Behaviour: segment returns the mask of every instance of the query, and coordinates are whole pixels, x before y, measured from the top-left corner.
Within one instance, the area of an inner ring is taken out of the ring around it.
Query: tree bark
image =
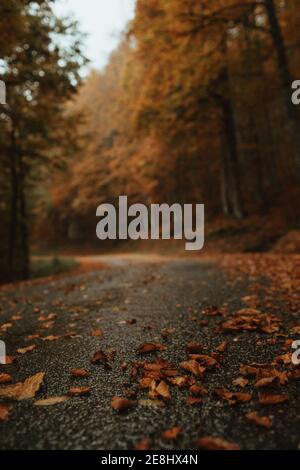
[[[226,146],[228,158],[228,163],[230,187],[230,198],[232,207],[233,215],[239,219],[243,218],[243,212],[241,198],[240,182],[239,179],[240,177],[238,167],[238,156],[236,132],[234,113],[230,99],[222,97],[221,101],[223,122],[224,134],[226,141]]]
[[[11,281],[15,280],[16,275],[15,271],[16,257],[16,237],[18,214],[18,185],[17,162],[17,156],[16,145],[15,130],[13,122],[12,125],[11,135],[10,150],[10,182],[11,190],[10,213],[9,242],[8,253],[8,260],[9,278]]]
[[[28,279],[30,271],[29,242],[28,223],[27,219],[28,215],[27,210],[27,205],[25,183],[25,171],[24,167],[23,156],[20,155],[19,159],[20,175],[20,189],[19,193],[20,205],[20,226],[21,248],[21,263],[22,279]]]

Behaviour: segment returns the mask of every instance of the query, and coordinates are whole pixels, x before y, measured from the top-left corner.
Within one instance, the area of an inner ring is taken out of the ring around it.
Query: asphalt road
[[[5,339],[8,355],[17,355],[15,364],[0,366],[0,372],[6,372],[12,375],[14,382],[22,381],[39,372],[46,372],[44,382],[35,399],[66,395],[70,388],[81,386],[91,387],[91,393],[81,397],[73,397],[63,403],[47,407],[34,407],[34,399],[14,403],[9,420],[0,423],[0,449],[130,449],[146,438],[151,449],[195,449],[199,438],[206,436],[219,437],[235,443],[243,449],[297,449],[300,443],[300,420],[299,385],[294,381],[286,385],[290,396],[290,402],[265,407],[258,403],[256,391],[250,402],[229,406],[214,394],[215,389],[221,387],[232,390],[232,380],[240,376],[239,369],[241,364],[270,362],[281,349],[277,346],[257,345],[258,332],[227,334],[215,331],[221,317],[203,317],[202,310],[212,305],[221,306],[227,303],[230,312],[244,306],[240,299],[248,293],[247,288],[250,281],[246,278],[234,283],[215,265],[183,260],[131,263],[123,260],[98,271],[55,279],[48,282],[30,284],[0,292],[0,325],[10,321],[12,316],[22,315],[0,338]],[[171,386],[171,400],[152,403],[147,399],[147,391],[139,389],[136,378],[130,377],[130,367],[126,369],[121,364],[144,360],[150,362],[158,356],[169,361],[178,369],[180,362],[187,358],[186,347],[190,341],[202,343],[205,354],[210,354],[225,339],[228,343],[219,368],[208,371],[201,383],[209,392],[200,405],[191,406],[186,403],[187,390]],[[114,395],[124,396],[124,389],[133,393],[136,407],[120,413],[109,406]],[[115,350],[116,354],[109,370],[100,364],[92,365],[90,359],[96,350]],[[273,418],[273,426],[268,430],[246,420],[245,414],[251,410]],[[167,347],[165,351],[143,357],[136,350],[145,342],[161,343]],[[162,437],[162,432],[179,425],[183,433],[174,441],[168,441]],[[90,377],[78,379],[70,376],[70,369],[83,368],[90,372]],[[57,314],[53,325],[44,330],[38,317]],[[25,340],[33,334],[60,336],[57,341]],[[36,350],[19,356],[15,350],[32,344],[37,344]],[[101,327],[104,337],[92,337],[90,333]],[[77,333],[73,338],[61,337],[71,332]],[[254,390],[250,385],[241,391]]]

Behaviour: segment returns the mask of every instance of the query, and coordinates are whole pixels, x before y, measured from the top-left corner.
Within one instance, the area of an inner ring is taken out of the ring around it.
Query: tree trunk
[[[278,68],[280,76],[284,101],[286,109],[289,133],[294,145],[295,151],[295,159],[300,168],[300,130],[298,126],[298,118],[297,111],[291,100],[291,89],[292,81],[283,36],[279,22],[274,1],[275,0],[265,0],[265,4],[270,26],[270,29],[277,57]]]
[[[29,240],[27,215],[27,205],[25,185],[25,174],[23,158],[20,154],[19,160],[20,174],[20,184],[19,182],[20,189],[19,193],[20,205],[20,226],[21,248],[21,263],[22,279],[28,279],[30,270],[29,251]]]
[[[228,159],[227,150],[224,136],[221,143],[221,154],[222,158],[221,167],[221,178],[220,176],[221,184],[221,194],[222,210],[224,215],[228,216],[232,215],[232,207],[230,203],[230,185],[229,178]]]
[[[222,96],[221,102],[223,118],[223,123],[224,133],[228,158],[228,164],[230,187],[230,197],[233,213],[234,216],[239,219],[243,218],[243,212],[241,198],[241,194],[239,176],[240,178],[238,167],[238,153],[237,146],[236,129],[233,108],[230,100]]]
[[[16,148],[15,131],[13,123],[12,126],[11,134],[10,151],[10,181],[11,191],[10,214],[9,241],[8,254],[8,260],[9,278],[11,281],[15,280],[16,274],[15,270],[16,264],[16,237],[18,214],[18,186],[17,163],[17,155]]]

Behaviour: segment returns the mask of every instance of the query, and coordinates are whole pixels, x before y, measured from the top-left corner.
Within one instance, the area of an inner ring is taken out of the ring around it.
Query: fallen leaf
[[[91,363],[93,364],[97,364],[101,362],[107,362],[108,360],[108,358],[106,354],[102,351],[96,351],[91,359]]]
[[[7,418],[8,420],[10,414],[11,406],[8,405],[4,405],[0,404],[0,422],[3,421],[7,421]]]
[[[240,450],[239,445],[238,447],[235,443],[229,442],[221,438],[213,437],[204,437],[198,440],[198,444],[201,449],[210,450]]]
[[[216,351],[220,352],[224,352],[226,349],[228,344],[227,341],[222,342],[218,347],[217,345]]]
[[[28,341],[32,341],[36,339],[40,338],[40,334],[31,334],[33,335],[28,335],[25,339]]]
[[[187,349],[188,353],[198,353],[202,352],[203,348],[204,347],[200,344],[195,342],[190,342],[189,344],[188,342]]]
[[[41,328],[44,329],[49,329],[53,328],[55,322],[53,321],[48,321],[50,322],[46,322],[41,325]]]
[[[269,417],[265,416],[260,416],[255,412],[250,412],[246,414],[246,418],[250,421],[253,422],[259,426],[267,428],[270,428],[272,425],[272,421]]]
[[[200,385],[195,384],[191,386],[189,390],[195,396],[207,395],[208,394],[208,390],[204,387]]]
[[[182,428],[177,426],[174,427],[168,430],[163,432],[162,435],[163,439],[168,440],[173,440],[177,439],[177,438],[182,432]]]
[[[141,451],[151,450],[150,449],[150,441],[147,439],[146,439],[139,442],[134,445],[134,450]]]
[[[62,403],[68,400],[70,398],[66,396],[61,396],[63,397],[52,397],[47,399],[39,400],[34,403],[35,406],[51,406]]]
[[[91,389],[90,387],[73,387],[75,388],[71,388],[68,392],[68,395],[73,396],[80,396],[85,395],[90,393]]]
[[[25,380],[22,387],[21,392],[17,398],[19,400],[24,400],[28,399],[33,398],[39,390],[41,386],[44,379],[45,373],[39,373]]]
[[[4,373],[0,373],[0,384],[8,383],[12,381],[12,379],[11,375]]]
[[[18,353],[23,355],[29,352],[31,352],[36,349],[37,346],[36,345],[32,345],[24,348],[20,348],[18,349],[17,350]]]
[[[192,355],[194,354],[190,355],[190,359],[195,360],[201,364],[207,366],[208,368],[213,367],[214,367],[219,364],[218,363],[213,357],[206,355],[196,354]]]
[[[256,367],[245,365],[241,365],[240,370],[241,375],[246,376],[256,376],[257,372],[258,374],[258,369]]]
[[[242,388],[244,388],[249,382],[248,380],[243,377],[238,377],[238,378],[232,381],[233,386],[238,386]]]
[[[0,330],[4,332],[5,332],[9,329],[13,327],[13,323],[4,323],[6,324],[2,324],[0,327]]]
[[[252,399],[252,395],[251,393],[231,392],[224,389],[215,389],[215,394],[226,401],[230,405],[234,405],[238,403],[239,402],[243,403],[248,402]]]
[[[125,398],[117,396],[114,396],[111,402],[111,407],[116,410],[120,410],[120,411],[129,409],[133,407],[134,406],[134,402]]]
[[[269,387],[271,386],[278,385],[279,381],[278,377],[277,376],[274,376],[270,377],[266,377],[261,379],[256,382],[254,386],[257,388]]]
[[[40,388],[44,378],[45,374],[43,373],[39,373],[27,379],[22,383],[18,383],[13,385],[9,385],[4,387],[0,387],[0,397],[9,398],[15,399],[19,401],[28,399],[33,398]]]
[[[86,370],[82,369],[72,369],[71,371],[71,375],[78,378],[88,377],[90,374]]]
[[[102,337],[103,335],[103,330],[99,328],[100,329],[96,329],[91,332],[91,336],[94,337]]]
[[[286,394],[276,394],[264,393],[260,393],[259,396],[259,403],[265,405],[270,405],[283,403],[289,400],[289,396]]]
[[[180,367],[190,372],[196,376],[200,376],[206,370],[203,366],[202,368],[199,363],[195,360],[191,360],[187,361],[184,361],[180,363]]]
[[[58,336],[51,335],[43,338],[41,338],[42,341],[47,342],[52,342],[60,339],[60,337]]]
[[[138,348],[138,352],[141,354],[145,354],[159,351],[163,351],[166,350],[166,347],[161,344],[151,343],[144,343]]]
[[[157,394],[166,399],[170,399],[171,397],[169,389],[169,386],[165,383],[167,382],[161,381],[157,387],[156,386],[156,390]]]

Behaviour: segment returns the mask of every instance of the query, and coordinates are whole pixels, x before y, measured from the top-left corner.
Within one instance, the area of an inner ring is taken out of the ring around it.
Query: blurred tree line
[[[290,226],[299,223],[300,132],[297,108],[291,102],[291,87],[293,79],[300,77],[300,31],[298,26],[300,18],[300,3],[296,0],[213,0],[138,0],[135,17],[120,45],[104,71],[91,73],[81,91],[75,105],[76,110],[84,107],[87,118],[82,130],[89,137],[84,152],[72,160],[66,174],[61,175],[51,188],[51,204],[48,203],[48,213],[58,228],[60,239],[91,240],[95,229],[95,210],[98,204],[104,201],[115,203],[119,194],[127,194],[133,202],[205,202],[210,219],[223,215],[239,219],[256,214],[268,214],[271,208],[280,208]],[[57,230],[52,236],[57,239]]]
[[[30,237],[33,220],[32,213],[37,195],[38,188],[47,183],[52,170],[63,166],[66,156],[75,150],[74,139],[79,118],[74,114],[67,113],[65,103],[74,95],[81,80],[79,72],[85,61],[82,55],[81,36],[78,32],[76,23],[68,19],[59,19],[53,14],[53,0],[1,0],[0,9],[0,79],[6,84],[7,94],[7,105],[0,107],[0,195],[1,241],[0,248],[1,268],[0,276],[2,280],[26,279],[29,275],[30,265]]]
[[[1,226],[8,228],[1,244],[9,272],[23,276],[28,274],[29,227],[33,227],[34,241],[40,246],[42,241],[68,246],[69,242],[95,244],[96,208],[102,202],[117,203],[119,195],[127,194],[132,202],[205,203],[209,220],[225,217],[236,220],[249,219],[256,214],[268,221],[276,208],[289,227],[299,224],[300,137],[298,108],[291,101],[291,82],[300,77],[300,3],[295,0],[137,0],[135,17],[104,71],[92,71],[80,88],[75,100],[69,100],[80,82],[79,67],[83,61],[76,27],[54,17],[50,1],[35,2],[17,0],[0,3],[15,6],[6,12],[7,41],[0,42],[0,50],[4,59],[0,77],[8,84],[9,107],[1,108],[0,121],[1,173]],[[72,37],[66,48],[66,41],[57,40],[61,36]],[[64,170],[54,174],[50,171],[56,167]],[[22,261],[18,272],[15,264],[17,259]]]

